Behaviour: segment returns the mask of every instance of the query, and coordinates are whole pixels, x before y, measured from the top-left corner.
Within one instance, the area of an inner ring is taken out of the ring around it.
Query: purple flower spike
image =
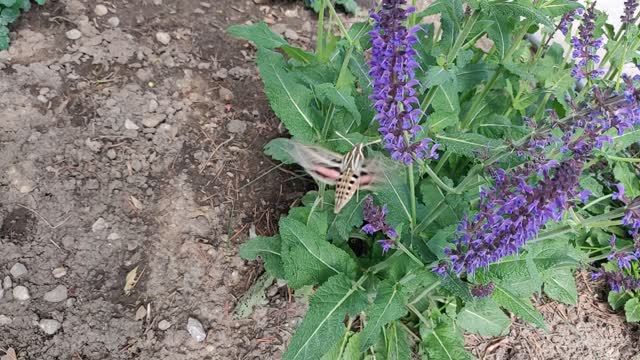
[[[616,183],[617,191],[618,192],[612,192],[612,198],[613,200],[617,200],[620,199],[620,200],[624,199],[625,188],[624,188],[623,184],[619,183],[617,185]]]
[[[374,30],[370,32],[372,45],[372,58],[369,62],[370,69],[369,74],[372,79],[374,89],[370,99],[374,100],[374,107],[377,113],[375,117],[380,126],[379,131],[384,141],[386,149],[390,152],[393,159],[409,165],[416,159],[437,158],[436,146],[431,139],[416,140],[417,136],[423,129],[416,123],[422,114],[416,95],[418,91],[414,88],[419,84],[415,77],[415,68],[419,66],[414,59],[416,52],[412,47],[417,41],[415,34],[418,28],[408,29],[403,23],[415,9],[411,8],[404,9],[407,0],[383,0],[379,13],[371,13],[371,17],[375,20]]]
[[[624,13],[621,17],[621,21],[623,24],[626,23],[631,23],[635,20],[634,15],[636,10],[638,6],[639,5],[637,0],[628,0],[624,2],[625,8]]]
[[[386,204],[381,207],[375,205],[371,196],[369,196],[364,200],[363,217],[366,223],[361,230],[369,235],[373,235],[378,232],[381,232],[390,239],[380,240],[378,242],[382,247],[384,255],[395,245],[395,239],[398,235],[395,229],[386,223],[385,217],[388,212]]]
[[[594,39],[593,34],[595,27],[595,21],[596,17],[595,10],[595,3],[588,7],[578,28],[578,35],[572,37],[571,42],[573,46],[572,58],[576,60],[576,64],[573,69],[571,75],[578,81],[585,78],[590,79],[596,79],[602,77],[604,74],[603,70],[597,67],[600,61],[600,57],[596,53],[604,44],[603,38]]]
[[[477,297],[482,298],[491,295],[495,288],[495,283],[493,282],[489,282],[491,283],[476,286],[471,289],[471,292],[474,297]]]

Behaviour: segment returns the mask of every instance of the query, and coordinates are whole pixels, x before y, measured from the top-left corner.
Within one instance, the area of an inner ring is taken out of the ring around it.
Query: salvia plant
[[[20,16],[21,12],[28,11],[31,7],[31,0],[0,0],[0,50],[8,49],[10,40],[9,33],[9,25],[15,22]],[[46,0],[34,0],[39,5],[43,5]]]
[[[245,260],[262,259],[267,274],[285,281],[295,292],[311,292],[308,311],[289,343],[283,359],[410,359],[418,354],[427,359],[466,359],[472,356],[464,346],[464,331],[490,337],[507,334],[511,315],[545,330],[545,320],[532,304],[533,294],[569,304],[578,302],[574,270],[586,271],[608,291],[611,307],[624,310],[628,321],[640,321],[640,184],[637,173],[640,134],[639,79],[631,65],[639,61],[638,1],[626,1],[621,28],[609,26],[607,16],[589,2],[584,6],[569,0],[438,0],[424,10],[405,0],[383,0],[370,10],[370,18],[346,29],[329,0],[314,0],[319,12],[315,52],[306,51],[287,42],[262,23],[230,27],[229,33],[253,42],[257,49],[256,60],[272,109],[289,131],[291,139],[274,139],[266,145],[265,153],[285,164],[300,164],[320,185],[279,221],[279,235],[252,237],[240,251]],[[423,21],[429,14],[441,17],[438,27]],[[347,203],[336,207],[336,199]]]

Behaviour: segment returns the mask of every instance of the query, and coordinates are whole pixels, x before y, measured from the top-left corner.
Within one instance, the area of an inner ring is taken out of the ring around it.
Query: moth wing
[[[293,142],[292,157],[298,164],[304,168],[307,173],[320,182],[330,185],[335,185],[340,177],[341,169],[342,155],[338,154],[317,146],[309,145]]]

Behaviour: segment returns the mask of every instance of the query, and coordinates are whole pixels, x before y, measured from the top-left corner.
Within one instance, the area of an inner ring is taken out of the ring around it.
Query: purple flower
[[[433,271],[443,275],[450,269],[459,274],[463,272],[472,273],[506,256],[514,255],[550,221],[559,222],[566,211],[578,197],[586,201],[587,191],[578,192],[578,183],[584,166],[592,157],[593,150],[603,138],[603,134],[613,128],[630,128],[638,124],[637,116],[623,115],[637,112],[640,94],[629,80],[625,80],[627,96],[614,96],[609,98],[597,88],[593,90],[593,102],[586,108],[575,108],[573,113],[578,114],[570,124],[552,120],[552,124],[563,132],[562,140],[563,158],[550,160],[541,149],[555,141],[547,130],[546,134],[535,128],[529,143],[515,149],[519,153],[528,154],[529,158],[523,165],[508,172],[501,169],[490,170],[495,186],[481,189],[478,211],[474,216],[464,217],[459,224],[458,231],[452,247],[444,249],[448,259],[435,267]],[[628,206],[623,222],[633,227],[636,238],[640,227],[640,206]],[[617,253],[613,255],[621,267],[628,267],[630,262],[637,259],[637,254]],[[619,187],[615,196],[628,204],[623,187]]]
[[[382,247],[384,255],[395,245],[395,239],[398,235],[395,229],[386,223],[385,217],[388,212],[386,204],[381,207],[375,205],[371,196],[369,196],[364,200],[363,213],[363,218],[366,223],[361,230],[369,235],[373,235],[378,232],[381,232],[390,239],[380,240],[378,242]]]
[[[604,71],[596,66],[600,61],[600,57],[596,53],[604,44],[604,38],[594,39],[593,34],[595,27],[595,21],[596,17],[595,10],[595,2],[588,7],[578,28],[578,35],[571,38],[573,48],[572,57],[576,60],[576,64],[573,69],[571,75],[578,81],[585,78],[590,79],[596,79],[604,76]]]
[[[417,41],[415,33],[419,28],[407,29],[403,23],[415,9],[411,7],[404,9],[407,0],[383,0],[379,12],[370,14],[375,22],[374,29],[370,32],[372,45],[372,58],[369,62],[370,69],[369,74],[372,78],[374,91],[370,97],[374,102],[374,107],[377,113],[375,118],[380,124],[379,130],[385,143],[385,148],[390,152],[393,159],[409,165],[416,159],[437,158],[436,147],[431,139],[427,138],[417,141],[418,134],[423,130],[417,123],[422,114],[417,97],[415,87],[419,84],[415,77],[415,68],[419,66],[414,59],[416,52],[412,47]]]
[[[471,289],[471,292],[473,296],[481,298],[491,295],[495,288],[495,284],[494,282],[490,282],[487,284],[477,285]]]
[[[621,17],[621,21],[623,24],[626,23],[631,23],[635,21],[634,15],[636,10],[638,6],[638,1],[636,0],[628,0],[624,2],[625,7],[624,12],[624,13]]]
[[[614,200],[618,200],[618,199],[622,200],[624,197],[625,189],[623,185],[624,184],[619,183],[617,185],[616,183],[617,192],[612,192],[612,199]]]
[[[562,34],[566,36],[568,32],[568,28],[571,23],[575,20],[575,16],[577,12],[577,10],[580,10],[579,16],[580,14],[581,16],[583,8],[578,8],[580,9],[573,10],[568,12],[562,17],[558,27]]]
[[[612,291],[619,293],[626,291],[636,290],[640,289],[640,279],[637,279],[631,275],[625,274],[625,272],[621,270],[611,271],[607,271],[602,268],[596,272],[591,274],[592,280],[604,279],[609,285]]]

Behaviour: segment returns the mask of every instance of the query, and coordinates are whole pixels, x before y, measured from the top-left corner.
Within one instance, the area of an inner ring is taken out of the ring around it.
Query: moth
[[[361,189],[365,190],[372,189],[377,182],[376,172],[378,167],[376,161],[365,158],[363,150],[365,144],[356,144],[348,153],[341,155],[315,145],[308,145],[294,142],[292,154],[294,160],[305,169],[305,171],[318,181],[335,187],[335,198],[334,213],[338,214],[357,192]]]

